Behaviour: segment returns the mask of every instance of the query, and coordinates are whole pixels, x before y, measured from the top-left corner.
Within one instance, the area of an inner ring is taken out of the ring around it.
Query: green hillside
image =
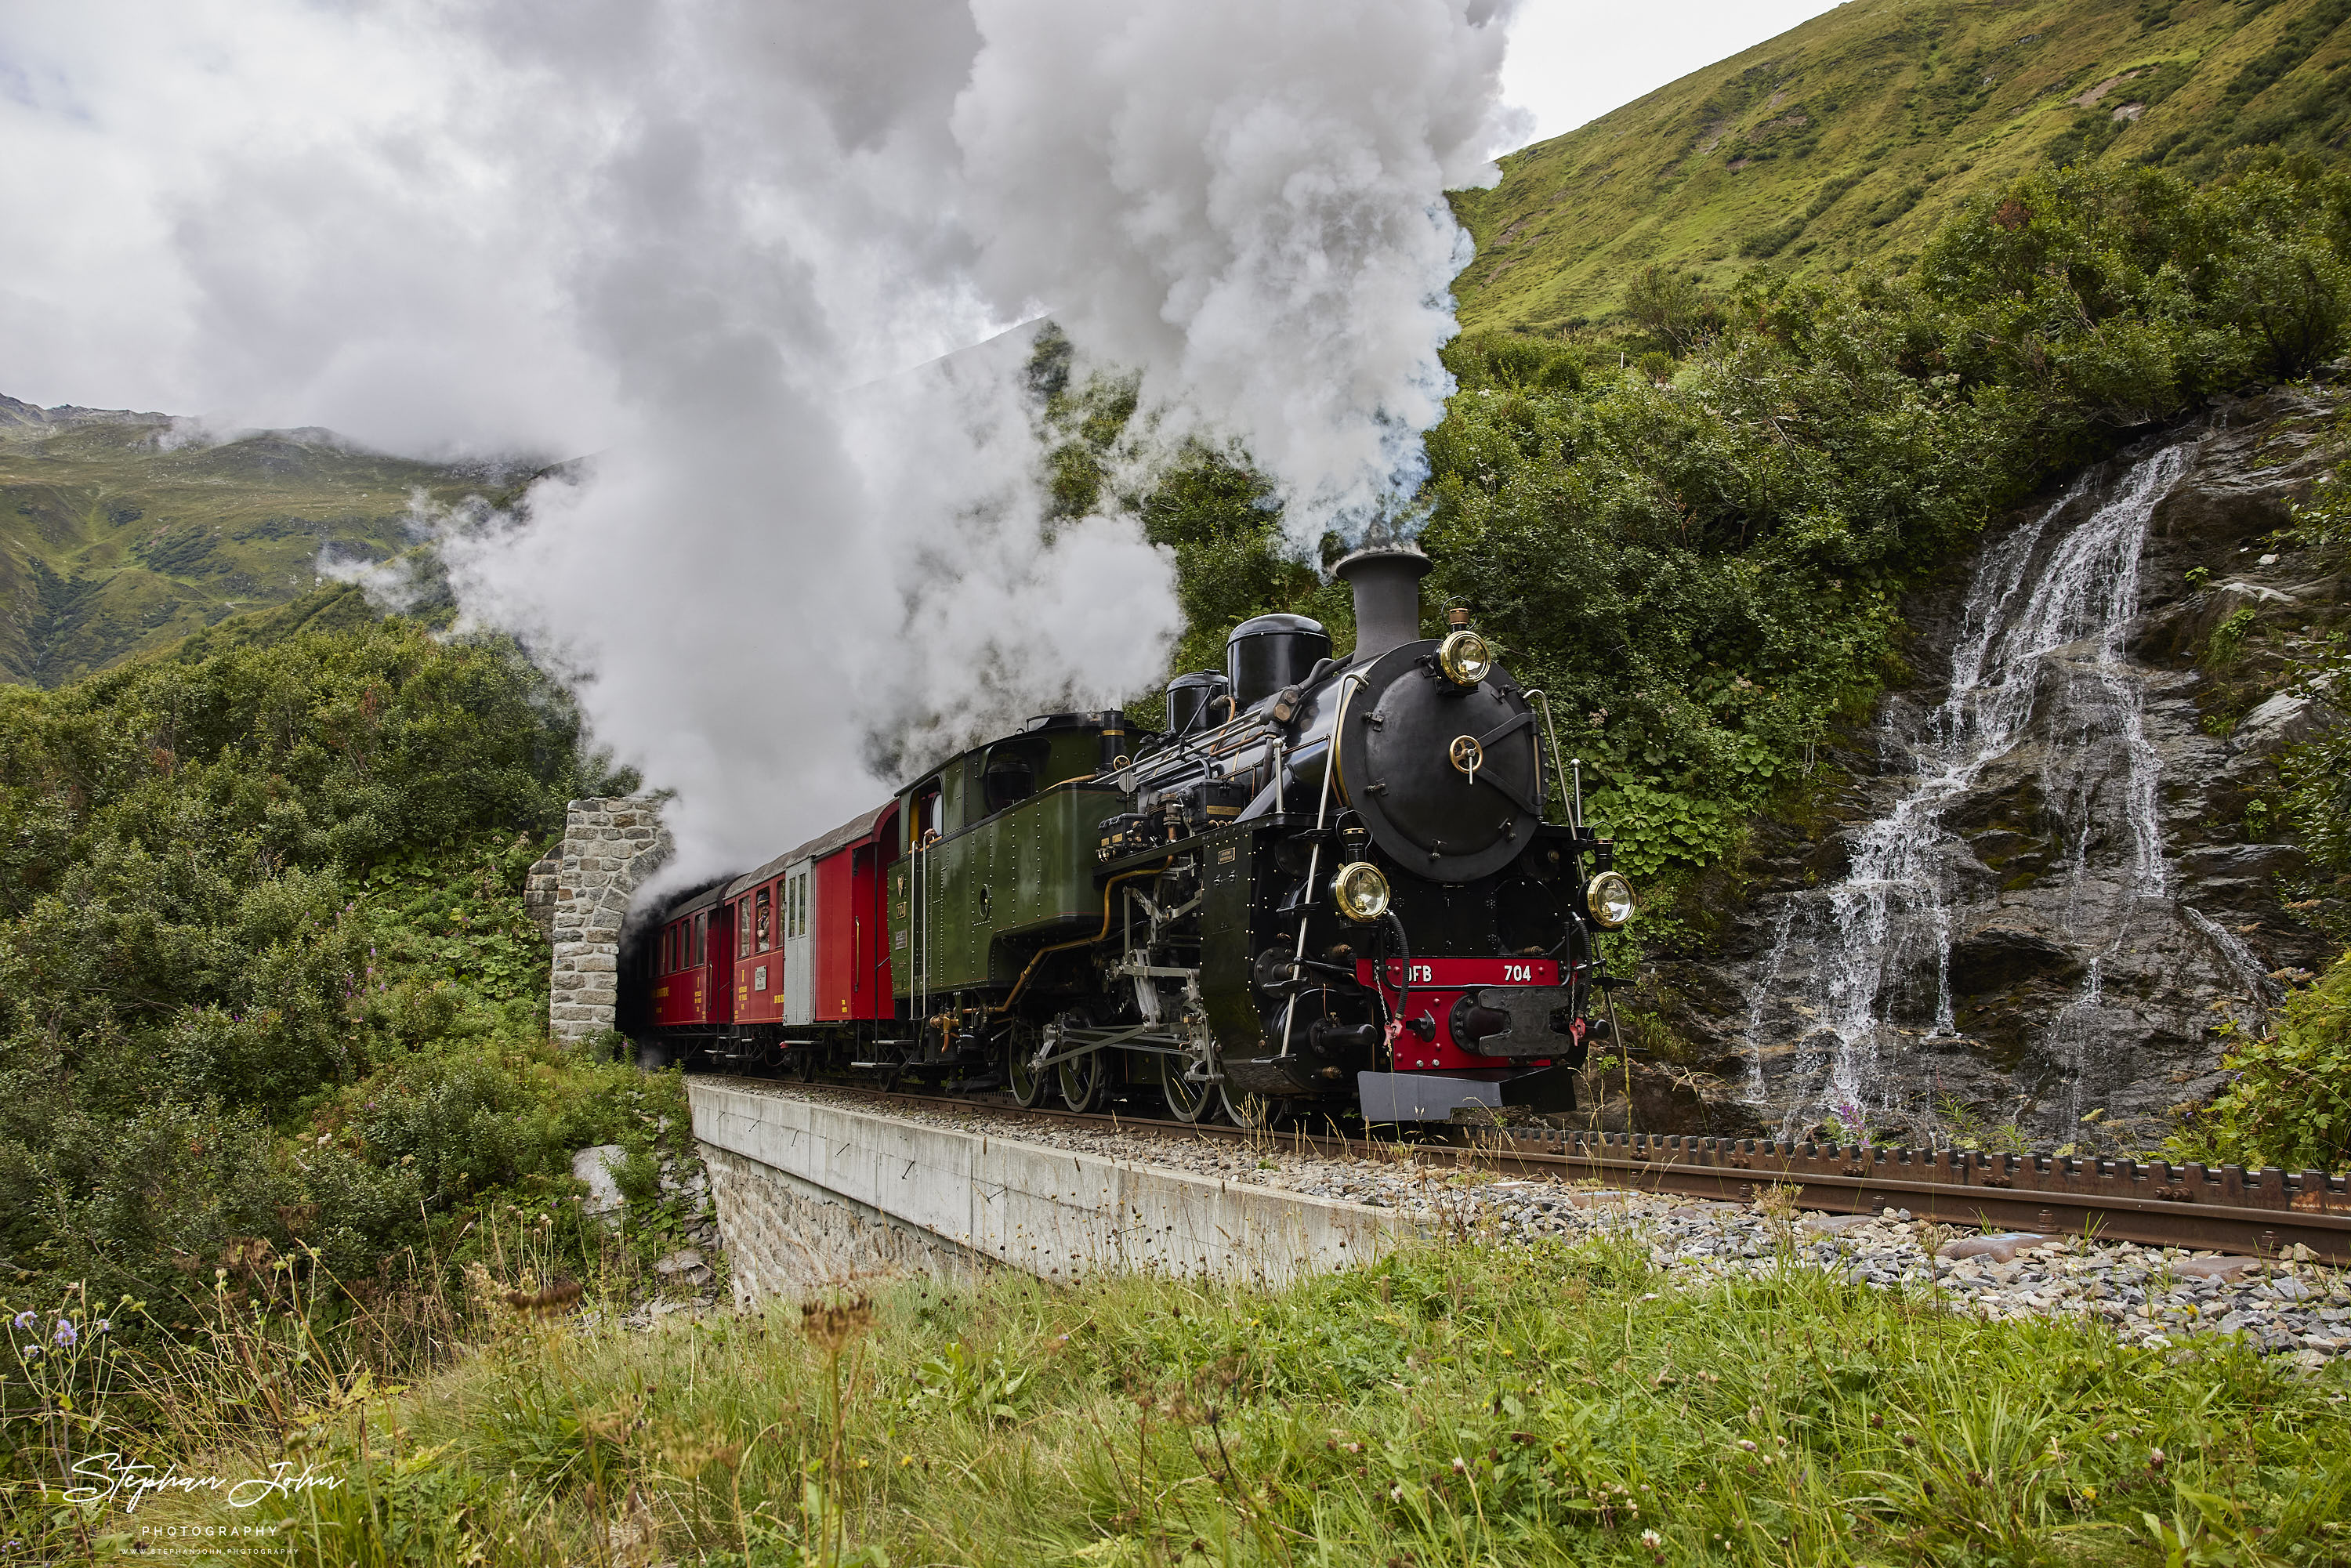
[[[1911,256],[1964,200],[1995,192],[2043,158],[2150,162],[2198,181],[2222,171],[2243,148],[2338,153],[2351,131],[2351,0],[1854,0],[1776,38],[1672,83],[1576,131],[1506,156],[1497,189],[1456,193],[1455,207],[1478,241],[1478,258],[1455,287],[1465,328],[1571,329],[1614,315],[1628,282],[1652,265],[1689,268],[1715,287],[1761,264],[1795,274],[1843,268],[1865,256]]]
[[[240,612],[279,604],[312,590],[323,549],[343,558],[382,559],[411,543],[407,517],[413,492],[444,506],[520,476],[496,466],[443,467],[364,452],[321,430],[263,432],[222,444],[171,442],[172,421],[161,414],[66,408],[46,410],[0,397],[0,680],[52,686],[170,643]]]

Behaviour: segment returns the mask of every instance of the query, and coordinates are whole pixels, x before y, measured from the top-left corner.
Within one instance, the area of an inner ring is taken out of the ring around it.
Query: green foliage
[[[1655,266],[1644,268],[1627,287],[1624,298],[1624,312],[1642,338],[1658,351],[1677,356],[1686,352],[1719,328],[1719,315],[1696,274]]]
[[[2262,1036],[2235,1043],[2222,1061],[2232,1081],[2210,1103],[2191,1113],[2173,1146],[2183,1157],[2244,1166],[2337,1171],[2351,1168],[2351,954],[2345,955],[2316,984],[2290,993]]]
[[[624,1132],[615,1097],[634,1073],[567,1060],[545,1043],[545,944],[520,904],[521,881],[572,797],[622,786],[580,758],[577,719],[565,695],[503,643],[438,639],[413,622],[379,620],[334,635],[316,632],[122,668],[55,691],[0,687],[0,1179],[24,1197],[0,1212],[0,1245],[20,1270],[166,1301],[238,1249],[315,1249],[314,1262],[353,1281],[490,1193],[549,1203],[569,1194],[568,1151]]]
[[[2209,668],[2218,670],[2226,669],[2241,659],[2244,643],[2256,619],[2256,612],[2251,607],[2244,607],[2231,613],[2216,627],[2209,639],[2203,661]]]

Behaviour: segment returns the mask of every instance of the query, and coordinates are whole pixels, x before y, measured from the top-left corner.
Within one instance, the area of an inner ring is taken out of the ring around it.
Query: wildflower
[[[1452,1461],[1452,1469],[1457,1474],[1463,1474],[1467,1472],[1468,1467],[1464,1459],[1457,1456]]]
[[[2155,1448],[2149,1451],[2148,1464],[2151,1469],[2161,1469],[2166,1462],[2166,1457],[2162,1448]]]
[[[37,1320],[37,1312],[31,1310],[27,1310],[19,1313],[13,1321],[13,1326],[17,1330],[21,1331],[30,1328]]]
[[[1653,1528],[1643,1531],[1640,1538],[1643,1544],[1654,1551],[1662,1547],[1662,1537]]]
[[[93,1325],[93,1332],[99,1334],[103,1334],[110,1332],[110,1319],[99,1319]]]
[[[1738,1444],[1739,1448],[1746,1452],[1752,1453],[1756,1451],[1758,1445],[1750,1439],[1741,1438]]]
[[[20,1355],[24,1358],[29,1360],[37,1358],[43,1354],[43,1347],[37,1343],[34,1343],[21,1347]]]
[[[1388,1499],[1391,1503],[1401,1503],[1404,1499],[1403,1486],[1399,1483],[1391,1487],[1388,1495]]]
[[[78,1336],[75,1326],[70,1320],[61,1316],[57,1322],[53,1337],[54,1343],[60,1348],[71,1348],[76,1344]]]

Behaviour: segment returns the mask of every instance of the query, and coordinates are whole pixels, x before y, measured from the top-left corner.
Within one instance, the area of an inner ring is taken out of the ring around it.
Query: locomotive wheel
[[[1163,1092],[1171,1116],[1188,1124],[1212,1119],[1219,1106],[1220,1087],[1216,1083],[1193,1082],[1184,1076],[1187,1063],[1181,1058],[1163,1056]]]
[[[1235,1094],[1228,1086],[1219,1084],[1217,1093],[1227,1118],[1235,1125],[1245,1129],[1259,1130],[1270,1126],[1277,1110],[1277,1104],[1262,1096],[1248,1093]]]
[[[1096,1051],[1060,1064],[1058,1071],[1058,1082],[1063,1100],[1071,1111],[1085,1112],[1096,1109],[1108,1096],[1110,1076],[1108,1057],[1105,1051]]]
[[[1007,1084],[1016,1103],[1022,1108],[1035,1108],[1045,1099],[1049,1078],[1030,1065],[1036,1052],[1037,1032],[1033,1027],[1015,1024],[1007,1049]]]

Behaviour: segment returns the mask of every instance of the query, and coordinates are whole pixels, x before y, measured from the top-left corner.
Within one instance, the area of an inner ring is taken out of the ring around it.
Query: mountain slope
[[[346,559],[382,559],[412,543],[409,517],[412,495],[445,507],[523,476],[498,465],[438,466],[362,451],[321,430],[265,432],[221,444],[173,443],[172,420],[160,414],[69,408],[42,409],[0,397],[0,679],[54,686],[147,650],[158,649],[239,612],[277,604],[312,590],[323,551]]]
[[[1651,265],[1687,268],[1719,287],[1761,263],[1798,275],[1909,254],[1967,198],[1989,193],[2044,157],[2147,160],[2199,179],[2220,171],[2239,148],[2339,153],[2351,131],[2351,0],[1854,0],[1778,37],[1668,85],[1576,131],[1507,156],[1497,189],[1455,193],[1455,209],[1478,241],[1478,258],[1455,285],[1464,327],[1561,331],[1609,318],[1631,280]]]

